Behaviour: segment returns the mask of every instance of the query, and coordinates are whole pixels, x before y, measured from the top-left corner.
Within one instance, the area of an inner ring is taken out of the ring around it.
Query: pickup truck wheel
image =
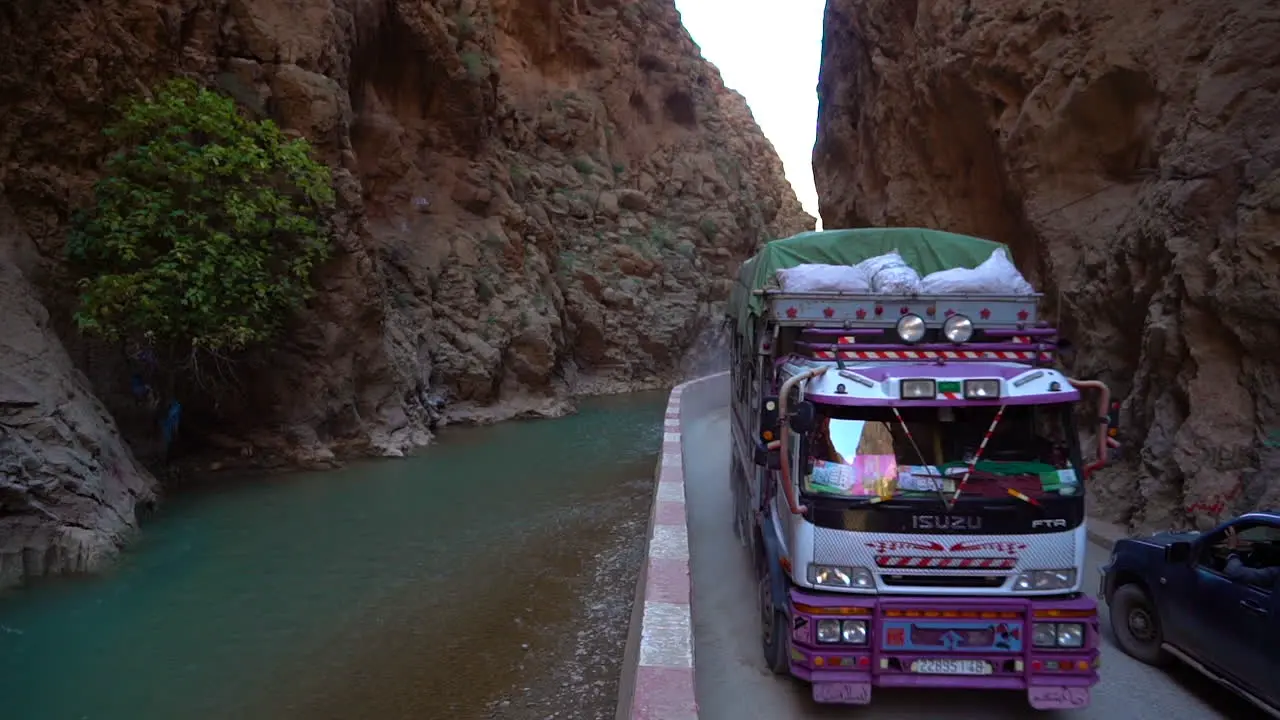
[[[1146,592],[1138,584],[1126,584],[1116,590],[1110,604],[1110,616],[1113,631],[1122,650],[1136,659],[1153,666],[1165,665],[1171,660],[1162,647],[1164,641],[1161,622],[1154,604]]]
[[[760,599],[762,642],[764,660],[769,670],[776,674],[789,674],[790,666],[788,640],[787,635],[789,628],[786,614],[774,606],[772,599],[772,586],[770,578],[766,572],[761,578],[759,591]]]

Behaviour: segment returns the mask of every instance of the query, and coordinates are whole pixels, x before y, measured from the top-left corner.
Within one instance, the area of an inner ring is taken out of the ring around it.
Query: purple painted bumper
[[[825,703],[864,704],[870,702],[872,687],[913,687],[1015,690],[1026,691],[1030,705],[1037,709],[1068,709],[1088,706],[1092,687],[1096,683],[1100,641],[1096,602],[1087,596],[1061,600],[990,597],[864,597],[791,590],[791,672],[812,684],[814,700]],[[1083,647],[1038,648],[1033,645],[1032,636],[1034,623],[1082,624],[1084,632]],[[817,637],[820,621],[865,621],[867,642],[861,645],[819,643]]]

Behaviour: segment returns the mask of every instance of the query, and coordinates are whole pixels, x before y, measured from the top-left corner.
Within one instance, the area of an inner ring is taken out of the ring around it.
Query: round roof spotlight
[[[897,323],[896,329],[898,335],[904,343],[914,343],[918,342],[924,338],[926,329],[924,320],[920,316],[913,314],[908,314],[901,317]]]
[[[946,320],[943,326],[943,333],[947,340],[953,343],[960,344],[968,341],[972,338],[974,330],[973,323],[968,317],[956,314]]]

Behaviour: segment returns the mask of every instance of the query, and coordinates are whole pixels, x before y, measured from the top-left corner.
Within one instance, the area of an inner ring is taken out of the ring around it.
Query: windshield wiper
[[[933,467],[926,459],[916,442],[913,435],[896,407],[891,408],[909,442],[916,453],[923,467],[925,467],[927,472]],[[942,480],[943,478],[940,469],[936,479],[935,487],[936,493],[944,511],[949,513],[951,509],[944,494]],[[935,476],[930,473],[925,476],[932,480]]]
[[[983,438],[972,460],[969,464],[964,475],[958,485],[955,493],[948,507],[949,511],[958,500],[963,490],[987,446],[1006,409],[1007,405],[1001,405]]]

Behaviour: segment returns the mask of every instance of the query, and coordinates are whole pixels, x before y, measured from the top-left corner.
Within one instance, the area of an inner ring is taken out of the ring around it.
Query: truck
[[[809,232],[768,243],[742,266],[727,308],[731,329],[731,483],[736,535],[755,561],[763,656],[770,670],[808,682],[817,703],[868,704],[874,688],[968,688],[1024,691],[1033,709],[1086,708],[1098,679],[1099,623],[1096,601],[1082,589],[1087,540],[1084,483],[1108,458],[1109,391],[1101,382],[1073,380],[1054,365],[1058,330],[1038,318],[1041,294],[889,294],[870,292],[795,292],[776,287],[776,271],[811,264],[849,266],[894,251],[919,274],[977,266],[1005,245],[989,240],[914,227]],[[1096,430],[1097,459],[1085,464],[1080,429]]]

